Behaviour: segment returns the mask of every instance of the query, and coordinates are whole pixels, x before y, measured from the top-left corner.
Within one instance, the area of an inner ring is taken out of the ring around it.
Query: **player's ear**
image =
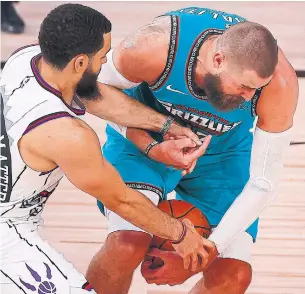
[[[76,72],[77,73],[82,73],[87,69],[89,61],[89,59],[87,55],[82,54],[77,56],[76,57],[74,61],[74,69]]]
[[[213,65],[216,69],[220,69],[223,65],[224,64],[225,56],[220,52],[216,52],[213,56]]]

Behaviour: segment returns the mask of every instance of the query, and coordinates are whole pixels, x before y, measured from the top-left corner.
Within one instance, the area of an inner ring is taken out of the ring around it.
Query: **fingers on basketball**
[[[159,203],[158,208],[163,211],[176,218],[191,223],[199,234],[204,238],[208,238],[211,232],[211,228],[209,223],[207,219],[201,211],[190,203],[185,201],[177,200],[167,200]],[[170,241],[156,236],[154,236],[151,243],[151,248],[157,248],[161,250],[168,251],[175,251]],[[161,258],[157,257],[153,257],[152,262],[154,267],[159,267],[164,264]],[[200,252],[204,253],[200,254],[202,258],[206,256],[204,248]],[[189,263],[191,262],[191,258],[189,258]]]

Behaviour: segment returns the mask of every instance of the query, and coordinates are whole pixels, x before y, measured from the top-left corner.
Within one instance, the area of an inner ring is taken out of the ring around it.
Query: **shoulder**
[[[22,68],[23,70],[23,67],[30,68],[30,62],[33,57],[41,52],[39,45],[35,44],[31,44],[33,45],[28,45],[20,48],[13,52],[6,62],[2,72],[1,76],[6,75],[6,72],[10,73],[13,70],[17,71],[18,74]]]
[[[35,43],[36,44],[31,44],[23,46],[14,51],[11,55],[10,58],[20,56],[26,53],[30,53],[37,54],[41,52],[39,44]]]
[[[127,49],[135,47],[139,47],[146,48],[148,47],[146,41],[152,44],[157,43],[157,40],[161,40],[165,37],[169,37],[171,29],[171,16],[162,16],[154,19],[152,21],[133,32],[126,37],[121,44],[123,48]]]
[[[282,51],[279,49],[278,65],[277,66],[273,77],[270,83],[270,84],[267,85],[263,91],[263,93],[270,93],[268,94],[274,93],[279,94],[284,91],[290,91],[293,96],[297,96],[298,92],[298,81],[296,73],[294,69],[289,62]]]
[[[167,56],[169,45],[171,29],[171,20],[170,16],[163,16],[155,19],[149,23],[128,35],[114,50],[113,56],[115,65],[123,76],[132,81],[137,82],[145,81],[151,83],[155,81],[162,72],[166,64]]]
[[[257,113],[260,120],[269,121],[273,121],[279,124],[292,124],[292,120],[296,109],[298,100],[299,92],[298,80],[295,71],[281,50],[279,48],[279,55],[278,64],[275,71],[274,75],[271,81],[263,90],[257,106]]]
[[[27,47],[18,51],[12,55],[6,62],[1,74],[0,78],[0,82],[1,86],[5,86],[6,90],[11,92],[15,89],[23,87],[30,79],[33,75],[31,68],[31,62],[32,58],[40,52],[39,46],[30,46],[32,47]]]
[[[73,117],[61,117],[46,122],[36,127],[25,135],[22,139],[27,145],[39,148],[47,149],[51,150],[53,149],[58,151],[73,146],[79,145],[85,147],[85,145],[88,140],[97,139],[95,132],[84,122],[77,118]]]

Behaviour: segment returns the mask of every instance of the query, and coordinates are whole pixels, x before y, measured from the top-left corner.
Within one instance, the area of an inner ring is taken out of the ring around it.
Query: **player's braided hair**
[[[90,55],[99,51],[103,46],[104,39],[103,34],[111,32],[111,22],[101,13],[89,7],[78,4],[63,4],[52,10],[43,21],[40,28],[39,37],[39,42],[44,60],[59,69],[63,69],[72,59],[79,54],[85,54]]]

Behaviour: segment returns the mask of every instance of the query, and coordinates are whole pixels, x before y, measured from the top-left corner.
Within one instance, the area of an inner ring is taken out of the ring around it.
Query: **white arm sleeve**
[[[210,236],[209,239],[215,243],[219,253],[222,253],[230,243],[236,239],[239,234],[247,229],[274,197],[280,178],[283,165],[283,159],[285,151],[290,146],[291,129],[285,131],[280,133],[269,133],[264,131],[257,127],[254,134],[254,139],[252,149],[250,169],[250,178],[248,182],[241,193],[233,203],[226,213],[217,227]]]
[[[129,89],[137,86],[141,83],[135,83],[130,81],[123,76],[116,68],[113,61],[113,49],[107,53],[106,58],[107,56],[107,61],[102,67],[100,72],[98,76],[98,82],[106,84],[115,87],[119,89]]]
[[[107,53],[107,61],[102,67],[100,72],[98,76],[98,82],[106,84],[115,87],[119,89],[129,89],[137,86],[141,83],[135,83],[130,81],[123,76],[116,68],[113,61],[113,49]],[[126,138],[127,127],[119,125],[112,122],[108,122],[108,124],[124,137]]]

